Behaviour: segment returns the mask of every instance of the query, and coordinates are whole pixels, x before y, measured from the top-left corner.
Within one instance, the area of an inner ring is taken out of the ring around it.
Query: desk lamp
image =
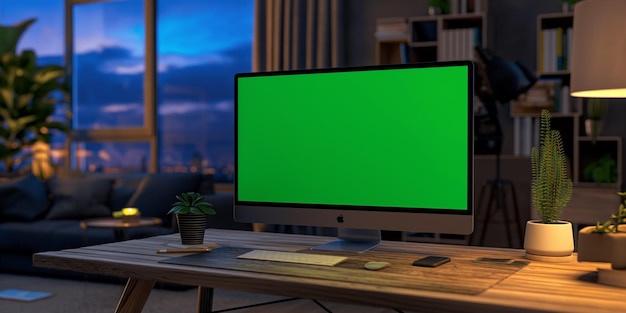
[[[486,112],[475,114],[475,154],[496,154],[496,176],[493,180],[489,180],[482,185],[481,196],[478,200],[478,207],[482,202],[482,196],[486,188],[490,188],[491,199],[487,203],[486,218],[478,245],[482,245],[491,213],[491,204],[496,203],[496,210],[502,209],[505,219],[508,220],[508,214],[505,203],[505,187],[509,187],[513,196],[514,209],[518,226],[518,235],[521,245],[523,238],[519,218],[519,211],[517,206],[514,186],[511,181],[500,179],[500,158],[503,136],[498,117],[497,103],[505,103],[515,99],[533,86],[537,79],[526,67],[519,63],[505,60],[493,54],[486,49],[476,46],[475,50],[478,57],[476,73],[475,93],[482,103]],[[506,229],[510,247],[512,246],[510,230]]]
[[[475,150],[476,154],[494,154],[499,155],[501,151],[502,133],[498,118],[497,102],[504,103],[515,99],[533,86],[537,79],[526,67],[517,62],[507,61],[493,54],[486,49],[476,46],[475,50],[478,57],[477,61],[476,94],[482,103],[486,111],[482,116],[479,113],[476,128],[477,140]]]
[[[574,14],[572,51],[571,86],[571,95],[575,97],[592,98],[626,98],[626,32],[626,1],[620,0],[587,0],[575,4]],[[626,246],[617,240],[612,240],[610,261],[613,269],[598,269],[598,283],[608,284],[626,287],[626,268],[622,268],[626,257]]]

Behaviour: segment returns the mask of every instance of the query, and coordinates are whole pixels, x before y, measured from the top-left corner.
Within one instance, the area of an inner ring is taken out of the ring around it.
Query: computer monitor
[[[366,250],[380,242],[380,230],[469,235],[473,230],[473,134],[474,64],[469,61],[427,63],[269,72],[242,73],[235,75],[235,194],[234,217],[235,221],[292,225],[338,227],[340,240],[318,248],[333,250]]]

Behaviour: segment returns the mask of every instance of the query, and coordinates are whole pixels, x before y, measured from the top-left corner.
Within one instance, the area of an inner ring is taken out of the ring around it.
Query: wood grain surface
[[[332,267],[256,260],[244,260],[236,257],[251,250],[247,248],[222,247],[214,249],[212,253],[199,253],[167,259],[159,262],[165,263],[216,268],[291,276],[343,281],[364,284],[427,290],[442,292],[466,294],[479,294],[525,266],[527,261],[519,261],[508,264],[489,263],[459,258],[441,266],[434,268],[412,266],[412,262],[416,259],[414,255],[371,251],[363,253],[349,253],[303,250],[298,252],[314,254],[327,254],[349,257],[346,261]],[[376,271],[364,269],[365,264],[371,261],[380,261],[392,263],[389,267]]]
[[[524,260],[524,250],[402,242],[384,242],[368,254],[349,256],[355,260],[346,264],[321,271],[312,266],[295,265],[290,273],[279,274],[246,270],[172,264],[161,262],[174,256],[155,253],[161,249],[180,240],[177,233],[143,239],[58,251],[37,253],[33,257],[34,266],[131,278],[142,281],[145,287],[152,281],[159,281],[338,302],[351,303],[422,312],[617,312],[626,307],[625,289],[597,284],[597,268],[610,268],[610,264],[586,262],[548,263]],[[264,249],[286,251],[301,251],[334,239],[326,237],[208,229],[204,241],[235,249]],[[427,255],[443,255],[453,259],[450,263],[434,269],[419,269],[407,267],[405,262]],[[476,264],[475,260],[482,257],[503,258],[529,262],[510,273],[511,267],[503,269],[501,264]],[[390,261],[393,265],[384,271],[374,272],[357,268],[371,256]],[[444,285],[431,288],[439,281],[446,281]],[[476,293],[477,288],[484,291]]]

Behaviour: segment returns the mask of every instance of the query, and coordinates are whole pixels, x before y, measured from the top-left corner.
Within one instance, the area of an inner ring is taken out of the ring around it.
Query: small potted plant
[[[450,12],[450,0],[428,0],[428,9],[429,15],[449,14]]]
[[[573,8],[577,2],[582,1],[580,0],[560,0],[560,1],[562,5],[562,11],[565,12],[570,12],[574,9]]]
[[[597,136],[601,134],[604,119],[607,113],[608,103],[606,99],[589,99],[587,105],[587,117],[585,120],[585,131],[587,135],[592,137],[592,143],[596,144],[595,143]]]
[[[179,229],[182,245],[199,245],[203,243],[205,230],[207,223],[207,215],[213,215],[216,213],[211,203],[205,201],[205,196],[195,192],[187,192],[176,196],[178,201],[174,202],[168,214],[176,214],[177,224]]]
[[[563,208],[570,202],[573,187],[573,183],[567,172],[567,163],[559,130],[550,129],[550,111],[542,110],[541,114],[540,137],[540,148],[533,147],[531,151],[531,171],[532,175],[531,186],[531,192],[532,204],[539,214],[541,220],[531,220],[527,222],[524,243],[527,257],[534,260],[557,261],[568,261],[574,249],[572,223],[559,220]]]
[[[578,234],[578,261],[603,262],[612,262],[614,268],[626,269],[626,254],[621,253],[621,260],[613,258],[614,252],[620,252],[626,244],[626,224],[626,207],[626,192],[618,192],[617,195],[621,197],[621,202],[616,213],[610,215],[610,219],[603,223],[597,221],[595,226],[587,226],[580,230]],[[618,247],[613,245],[618,243]]]

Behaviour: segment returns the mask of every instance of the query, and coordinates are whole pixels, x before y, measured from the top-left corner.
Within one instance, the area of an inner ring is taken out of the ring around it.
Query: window
[[[234,73],[251,71],[253,22],[253,0],[224,1],[214,0],[209,1],[185,0],[159,0],[157,6],[157,89],[160,149],[160,171],[188,170],[214,173],[216,181],[232,181],[234,162]]]
[[[217,0],[127,0],[113,1],[91,0],[0,0],[0,23],[7,25],[35,16],[39,19],[25,34],[20,46],[30,46],[42,57],[41,61],[62,63],[65,39],[64,22],[64,3],[69,6],[72,31],[67,33],[71,46],[69,66],[72,70],[72,105],[74,134],[71,147],[72,167],[87,171],[113,172],[150,170],[167,171],[198,171],[215,174],[216,181],[232,182],[234,139],[233,77],[235,73],[251,71],[254,0],[221,1]]]

